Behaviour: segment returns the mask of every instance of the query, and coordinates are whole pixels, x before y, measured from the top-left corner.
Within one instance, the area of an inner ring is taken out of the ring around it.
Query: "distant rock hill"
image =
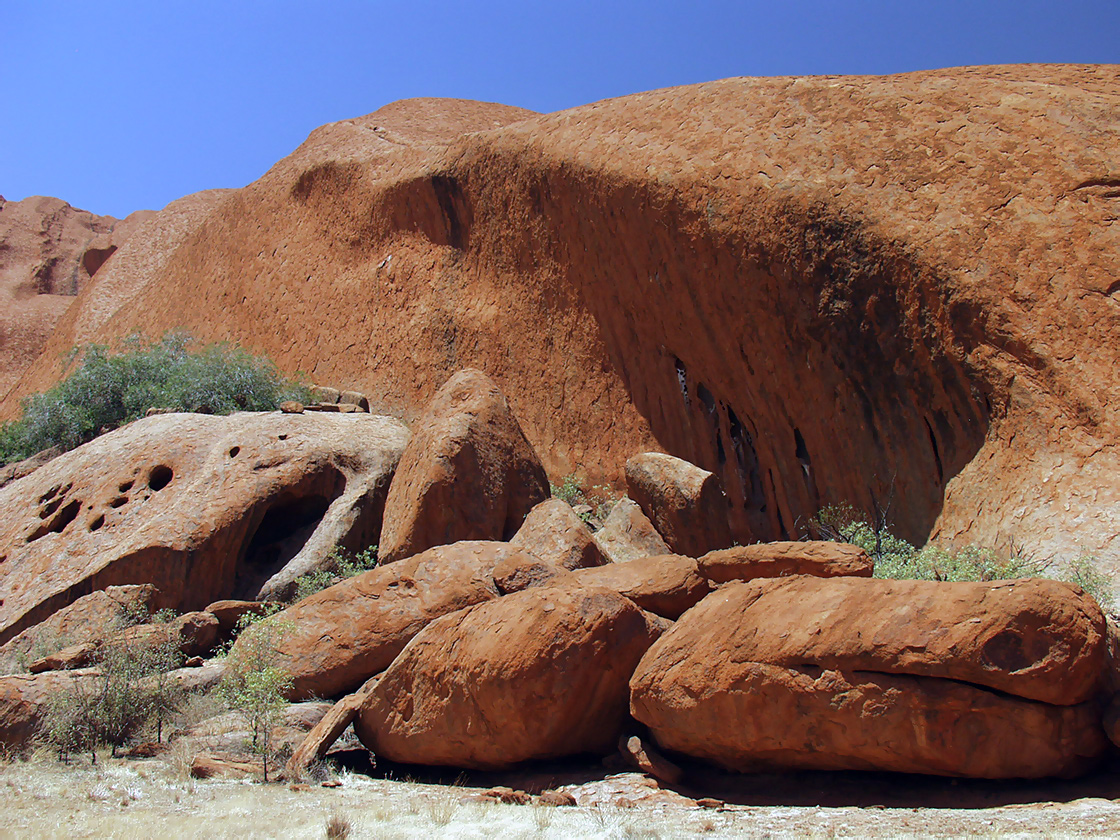
[[[619,481],[626,458],[646,449],[662,449],[718,473],[728,496],[734,535],[740,542],[796,536],[822,504],[885,505],[902,535],[1021,547],[1041,558],[1097,553],[1114,575],[1120,570],[1120,381],[1120,66],[1027,65],[955,69],[884,77],[741,78],[633,95],[546,115],[492,104],[436,99],[409,100],[315,130],[302,146],[245,189],[188,196],[141,225],[79,294],[36,360],[0,407],[12,417],[20,397],[58,380],[60,354],[76,343],[184,327],[203,339],[232,339],[274,358],[283,369],[369,394],[373,410],[413,418],[453,371],[480,367],[498,382],[550,473]]]
[[[143,219],[153,214],[145,212],[134,213],[124,221],[79,210],[56,198],[36,196],[19,201],[7,201],[0,195],[0,397],[8,392],[39,353],[59,318],[90,279]]]

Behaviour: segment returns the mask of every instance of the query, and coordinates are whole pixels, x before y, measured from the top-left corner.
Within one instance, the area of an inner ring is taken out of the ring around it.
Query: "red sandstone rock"
[[[698,651],[704,662],[715,662],[729,650],[739,662],[939,677],[991,688],[1016,696],[1061,705],[1079,704],[1093,697],[1105,661],[1104,620],[1097,605],[1076,587],[1055,581],[1034,579],[980,583],[942,583],[929,581],[796,577],[726,584],[687,613],[649,654],[646,670],[665,671],[681,650]]]
[[[30,627],[8,641],[0,650],[0,660],[6,670],[21,669],[34,660],[76,644],[80,644],[108,636],[111,632],[152,611],[158,594],[152,585],[130,585],[126,586],[111,586],[79,598],[73,603],[56,612],[44,621]]]
[[[717,582],[783,577],[793,575],[809,575],[819,577],[854,576],[871,577],[874,570],[874,563],[864,550],[855,545],[826,541],[810,541],[790,542],[786,541],[737,547],[709,552],[698,559],[701,572],[710,580]]]
[[[680,783],[683,777],[683,772],[679,767],[668,760],[637,736],[631,736],[620,739],[619,746],[620,751],[626,760],[640,771],[671,785],[676,785]]]
[[[179,610],[198,609],[217,599],[286,593],[297,576],[326,562],[334,545],[369,545],[377,540],[382,499],[407,437],[407,430],[396,420],[368,415],[342,417],[268,414],[217,416],[174,414],[141,419],[63,455],[0,491],[0,634],[3,642],[92,590],[123,584],[152,584],[162,592],[163,604]]]
[[[526,553],[518,552],[496,563],[492,573],[495,584],[503,595],[521,591],[532,587],[548,585],[553,586],[579,586],[579,579],[565,568],[546,562]]]
[[[628,494],[641,508],[674,553],[694,557],[732,545],[727,500],[716,475],[684,460],[660,453],[649,452],[634,456],[626,462],[625,471]]]
[[[632,681],[631,713],[649,727],[660,747],[742,772],[800,769],[829,770],[875,770],[984,778],[1074,776],[1089,770],[1104,753],[1105,744],[1094,703],[1058,707],[1017,698],[951,680],[803,667],[786,668],[743,660],[736,650],[703,643],[692,650],[676,649],[670,660],[654,651],[639,666]]]
[[[594,540],[603,556],[613,563],[625,562],[644,557],[664,555],[672,553],[668,546],[636,503],[625,497],[616,503],[602,528],[594,534]]]
[[[598,566],[606,562],[593,538],[591,531],[567,503],[560,499],[548,499],[536,505],[529,513],[510,543],[547,562],[570,570]]]
[[[734,79],[638,94],[546,115],[456,100],[412,100],[321,128],[256,183],[218,197],[191,235],[142,256],[133,236],[108,262],[68,315],[2,410],[11,417],[21,397],[56,381],[59,359],[78,341],[185,327],[203,339],[236,338],[295,370],[375,396],[382,410],[414,417],[447,376],[466,365],[484,368],[503,387],[529,439],[555,476],[586,466],[589,480],[620,482],[622,463],[632,452],[659,448],[717,473],[729,500],[734,535],[741,543],[795,537],[823,504],[847,501],[866,511],[891,493],[900,536],[923,542],[932,527],[943,540],[1004,546],[1010,536],[1040,557],[1097,554],[1112,572],[1120,558],[1120,380],[1120,331],[1115,314],[1120,258],[1115,212],[1117,141],[1110,122],[1119,96],[1115,65],[1023,65],[950,69],[891,76]],[[127,267],[144,282],[111,284]]]
[[[504,396],[489,377],[477,370],[463,370],[453,376],[437,393],[423,416],[412,428],[413,435],[388,492],[378,554],[383,563],[390,563],[433,547],[465,540],[506,540],[514,535],[533,506],[548,496],[548,483],[543,467],[521,430]]]
[[[285,767],[285,776],[289,779],[302,779],[306,777],[312,765],[326,756],[329,749],[356,717],[364,697],[376,684],[378,677],[373,677],[358,691],[345,697],[334,704],[327,713],[318,720],[294,752]]]
[[[625,563],[614,563],[599,567],[577,571],[574,576],[584,585],[604,587],[620,593],[644,610],[674,620],[709,593],[708,581],[700,575],[695,559],[673,555],[661,555],[636,559]]]
[[[464,542],[434,548],[415,556],[352,577],[311,596],[278,614],[277,620],[289,627],[280,641],[278,665],[293,675],[293,698],[332,697],[355,689],[370,677],[387,668],[409,640],[433,620],[445,614],[499,596],[491,570],[504,559],[522,554],[504,543]],[[235,642],[232,655],[240,648]]]
[[[433,622],[407,646],[368,696],[354,725],[359,738],[377,755],[397,761],[468,768],[504,768],[522,761],[613,749],[626,717],[629,675],[652,640],[640,611],[630,601],[606,589],[535,588],[463,610]]]
[[[39,674],[19,674],[0,676],[0,744],[11,754],[23,753],[31,747],[35,736],[48,711],[50,698],[61,692],[92,684],[98,679],[100,673],[91,669],[76,671],[54,672]]]
[[[264,615],[270,607],[269,602],[259,601],[247,601],[231,599],[225,599],[208,604],[204,611],[214,615],[219,623],[221,634],[226,637],[236,628],[243,615],[247,614]]]
[[[146,649],[175,649],[184,659],[209,654],[220,639],[220,627],[217,617],[205,612],[190,612],[164,624],[146,624],[136,625],[84,643],[73,645],[31,663],[29,669],[31,673],[82,668],[97,664],[99,658],[107,646],[116,645],[135,651]]]

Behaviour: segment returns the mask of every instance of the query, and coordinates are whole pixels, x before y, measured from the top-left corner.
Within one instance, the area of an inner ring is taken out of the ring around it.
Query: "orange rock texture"
[[[1025,65],[944,70],[885,77],[740,78],[638,94],[543,116],[494,104],[414,99],[316,130],[298,150],[249,187],[199,200],[171,248],[146,248],[133,237],[114,257],[116,274],[89,285],[2,410],[10,416],[17,398],[58,378],[57,358],[80,335],[101,340],[183,326],[205,339],[235,339],[318,381],[369,393],[373,410],[415,417],[451,372],[470,365],[494,378],[553,476],[583,468],[590,479],[620,482],[622,466],[636,452],[661,449],[716,473],[728,497],[735,540],[793,537],[821,504],[847,501],[867,510],[893,493],[892,512],[902,536],[1023,545],[1041,558],[1094,551],[1114,574],[1120,564],[1120,453],[1117,448],[1120,260],[1119,67]]]

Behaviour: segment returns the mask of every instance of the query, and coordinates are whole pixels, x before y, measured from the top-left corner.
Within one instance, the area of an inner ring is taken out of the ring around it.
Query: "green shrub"
[[[617,496],[610,487],[603,485],[588,485],[585,478],[573,472],[562,477],[560,485],[549,483],[552,497],[564,501],[573,508],[585,507],[591,510],[576,511],[578,516],[587,524],[592,525],[601,524],[608,516],[618,500]]]
[[[342,548],[337,546],[328,554],[327,565],[321,569],[303,574],[296,579],[293,602],[297,602],[333,585],[341,581],[377,567],[378,563],[378,546],[375,545],[353,554]]]
[[[285,379],[267,359],[256,357],[237,347],[210,345],[194,350],[189,335],[167,334],[160,342],[146,344],[136,336],[126,341],[126,351],[111,355],[105,347],[92,345],[81,351],[81,363],[66,379],[45,393],[26,398],[20,420],[0,426],[0,462],[9,463],[55,446],[68,451],[100,434],[143,416],[150,407],[218,414],[275,409],[285,399],[307,400],[307,388]]]
[[[930,544],[920,549],[895,536],[884,526],[877,529],[867,521],[867,517],[850,505],[834,505],[822,509],[809,523],[810,530],[822,539],[852,543],[864,549],[874,560],[874,577],[890,579],[915,579],[945,581],[984,581],[1036,577],[1045,577],[1077,584],[1105,609],[1111,608],[1115,594],[1111,580],[1096,567],[1096,559],[1090,556],[1082,556],[1075,560],[1056,564],[1036,561],[1020,550],[1004,553],[973,545],[953,550]]]
[[[273,759],[272,731],[287,705],[287,697],[293,687],[292,675],[278,664],[280,657],[279,646],[285,634],[291,630],[292,625],[273,616],[263,618],[247,613],[238,620],[238,643],[227,659],[227,670],[217,691],[231,706],[242,714],[252,733],[251,749],[262,757],[264,781],[268,782],[268,763]]]

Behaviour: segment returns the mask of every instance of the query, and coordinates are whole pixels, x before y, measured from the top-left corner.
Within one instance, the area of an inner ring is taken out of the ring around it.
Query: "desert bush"
[[[157,726],[157,740],[162,738],[162,725],[181,698],[177,689],[164,675],[181,664],[182,657],[174,640],[169,633],[165,642],[140,644],[111,641],[98,650],[95,660],[98,673],[51,697],[40,732],[42,738],[58,750],[59,758],[65,760],[71,752],[88,750],[95,764],[97,747],[110,746],[113,754],[147,723],[154,720]]]
[[[549,483],[552,497],[564,501],[573,508],[584,508],[576,513],[587,525],[601,524],[608,516],[618,500],[618,496],[610,487],[603,485],[589,485],[584,477],[576,473],[571,473],[562,477],[559,484]]]
[[[348,578],[377,567],[378,563],[378,546],[374,545],[354,554],[336,545],[328,555],[327,562],[324,568],[299,576],[295,582],[295,589],[292,598],[293,602],[297,602]]]
[[[218,414],[275,409],[284,399],[308,399],[306,387],[284,378],[269,360],[253,356],[239,347],[220,344],[194,348],[190,336],[172,332],[156,343],[145,343],[137,336],[126,341],[124,352],[112,354],[104,346],[90,345],[78,353],[81,362],[67,378],[46,392],[25,399],[21,419],[0,426],[0,461],[7,464],[53,446],[68,450],[139,417],[153,407]]]
[[[885,523],[877,528],[869,522],[869,518],[850,505],[834,505],[822,509],[809,523],[810,531],[822,539],[852,543],[864,549],[874,560],[874,577],[889,579],[914,579],[944,581],[985,581],[1035,577],[1044,577],[1077,584],[1104,608],[1110,608],[1115,596],[1111,580],[1096,567],[1096,559],[1088,555],[1062,563],[1049,563],[1036,560],[1020,549],[1003,552],[975,545],[952,549],[931,544],[918,548],[892,534]]]
[[[227,670],[218,690],[231,707],[242,714],[252,734],[251,749],[263,758],[264,782],[268,781],[269,762],[273,759],[272,731],[287,705],[287,697],[293,686],[291,674],[279,666],[279,647],[284,635],[291,630],[291,623],[282,621],[275,616],[263,618],[247,613],[238,622],[238,643],[227,658]]]

